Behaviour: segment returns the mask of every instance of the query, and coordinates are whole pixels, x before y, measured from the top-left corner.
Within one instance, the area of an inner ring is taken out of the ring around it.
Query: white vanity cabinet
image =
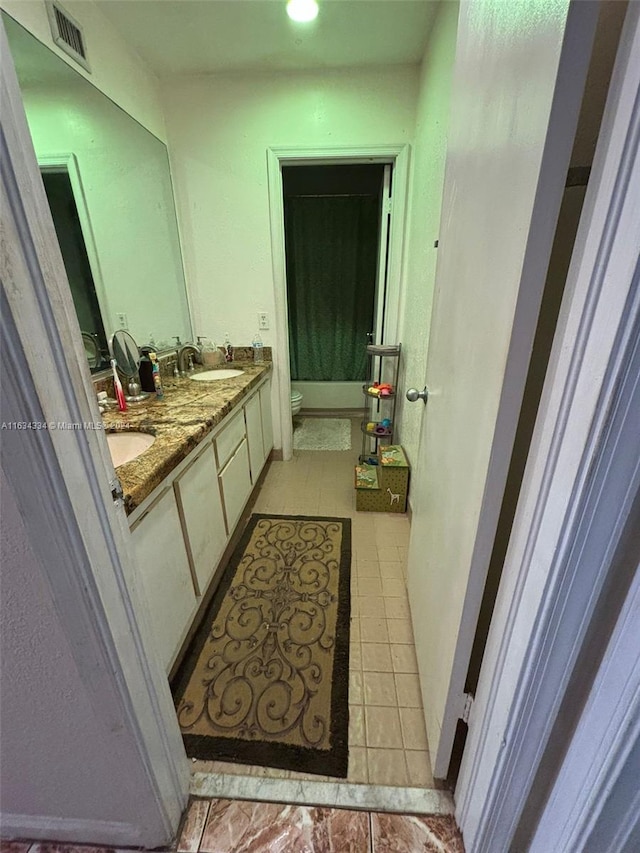
[[[257,388],[222,421],[175,469],[129,518],[137,559],[138,575],[148,602],[154,639],[167,672],[171,670],[211,583],[273,444],[270,402],[270,379]]]
[[[163,663],[169,667],[183,639],[185,628],[192,616],[196,605],[196,597],[179,514],[172,487],[167,486],[132,527],[131,532],[137,560],[138,577],[149,606],[151,627],[157,650]]]
[[[227,544],[227,535],[217,474],[213,445],[211,440],[204,442],[204,449],[200,451],[189,465],[175,480],[174,487],[185,535],[185,542],[191,566],[196,594],[201,596],[205,591]]]

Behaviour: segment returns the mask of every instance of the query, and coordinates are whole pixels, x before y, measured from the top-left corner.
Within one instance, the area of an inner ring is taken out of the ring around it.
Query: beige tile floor
[[[360,451],[361,436],[358,420],[352,421],[352,451],[296,451],[292,462],[272,462],[253,507],[254,512],[340,516],[352,518],[352,606],[349,687],[350,717],[348,782],[424,787],[434,787],[424,723],[406,586],[406,563],[410,525],[405,515],[356,512],[353,469]],[[296,779],[318,779],[323,777],[266,768],[218,762],[194,762],[194,770]]]

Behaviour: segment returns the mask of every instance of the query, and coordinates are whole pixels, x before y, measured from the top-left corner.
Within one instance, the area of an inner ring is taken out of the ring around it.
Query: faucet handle
[[[176,342],[176,346],[182,346],[182,343],[179,335],[175,336],[172,336],[175,338]]]

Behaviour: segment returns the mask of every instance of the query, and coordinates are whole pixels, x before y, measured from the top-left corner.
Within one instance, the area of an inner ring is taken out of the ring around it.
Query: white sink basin
[[[155,436],[146,433],[132,432],[107,433],[107,441],[114,468],[136,459],[155,442]]]
[[[234,369],[215,369],[192,375],[190,378],[196,381],[216,381],[234,378],[244,374],[244,370]]]

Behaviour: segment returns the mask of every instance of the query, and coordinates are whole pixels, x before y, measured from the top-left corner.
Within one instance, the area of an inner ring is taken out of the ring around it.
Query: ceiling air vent
[[[90,72],[83,31],[79,23],[54,0],[48,0],[46,4],[53,40],[59,47],[85,69]]]

